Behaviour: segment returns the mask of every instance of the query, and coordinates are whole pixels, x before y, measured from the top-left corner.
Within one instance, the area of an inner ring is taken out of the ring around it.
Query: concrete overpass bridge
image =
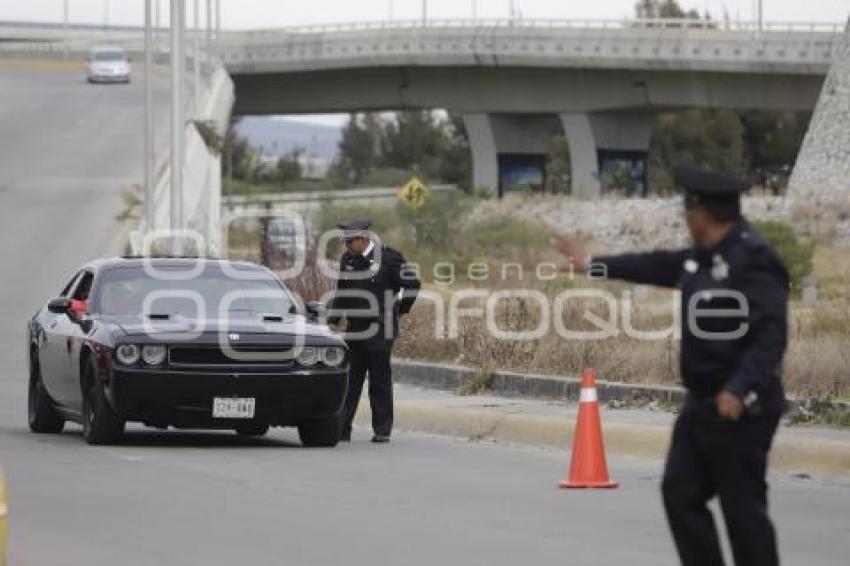
[[[600,156],[624,156],[641,161],[649,147],[652,112],[678,108],[707,108],[813,110],[825,76],[842,37],[843,24],[767,23],[760,29],[752,23],[652,19],[648,20],[462,20],[398,21],[223,32],[216,41],[215,52],[233,78],[236,99],[234,113],[248,115],[372,111],[441,107],[463,118],[471,144],[474,186],[497,189],[509,164],[540,163],[551,135],[563,128],[570,148],[573,194],[591,197],[600,194]],[[139,50],[140,28],[103,29],[96,26],[75,26],[64,41],[59,39],[60,27],[0,23],[0,37],[40,38],[40,52],[64,50],[68,41],[78,50],[88,43],[114,41]],[[5,50],[31,50],[35,47],[18,42]]]
[[[640,156],[649,149],[651,112],[684,107],[804,110],[813,109],[842,32],[840,24],[768,24],[759,31],[754,25],[678,20],[570,21],[474,21],[389,22],[349,24],[227,33],[222,37],[219,54],[235,83],[237,114],[279,114],[370,111],[441,107],[463,118],[471,142],[475,186],[495,188],[500,186],[500,161],[543,156],[552,133],[563,126],[570,146],[573,193],[590,197],[599,194],[599,152]]]

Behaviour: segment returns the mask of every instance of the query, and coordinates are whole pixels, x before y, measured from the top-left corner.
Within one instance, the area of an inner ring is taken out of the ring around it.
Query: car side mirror
[[[70,311],[71,299],[64,297],[59,297],[49,300],[47,307],[49,312],[57,314],[66,314]]]
[[[315,320],[321,318],[325,313],[325,305],[320,302],[309,302],[305,305],[308,318]]]

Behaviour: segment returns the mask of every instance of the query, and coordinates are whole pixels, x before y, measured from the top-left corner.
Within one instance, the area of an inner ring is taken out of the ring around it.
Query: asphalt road
[[[140,177],[141,148],[137,129],[141,96],[139,87],[87,87],[74,74],[15,72],[0,70],[0,263],[0,461],[9,482],[12,566],[72,565],[103,566],[279,564],[308,565],[558,564],[660,566],[676,563],[658,498],[659,462],[612,461],[612,475],[623,484],[618,491],[561,493],[554,487],[566,468],[566,453],[399,434],[389,446],[368,444],[368,431],[357,429],[353,444],[322,450],[301,449],[293,431],[276,431],[263,440],[244,440],[227,433],[166,433],[132,428],[125,446],[92,448],[84,444],[75,425],[59,436],[34,436],[26,429],[25,321],[36,307],[59,289],[60,279],[81,262],[109,249],[113,216],[121,209],[117,188]],[[773,498],[785,564],[845,565],[850,552],[850,485],[775,477]]]

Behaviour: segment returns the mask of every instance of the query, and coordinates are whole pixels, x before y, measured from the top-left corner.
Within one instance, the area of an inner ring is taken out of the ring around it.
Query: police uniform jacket
[[[745,401],[755,399],[763,410],[781,411],[784,406],[784,394],[780,378],[782,357],[787,343],[787,306],[789,287],[788,272],[777,254],[742,218],[720,243],[710,249],[696,246],[687,249],[591,258],[590,272],[593,276],[607,273],[607,277],[663,287],[678,287],[681,291],[681,344],[680,371],[685,388],[696,398],[710,398],[724,388]]]
[[[398,334],[398,315],[408,313],[414,304],[421,283],[409,267],[401,253],[391,247],[375,245],[367,255],[347,251],[341,256],[337,289],[331,304],[331,320],[344,316],[348,319],[348,329],[357,333],[368,329],[373,323],[378,325],[382,336],[386,335],[393,338]],[[370,305],[370,300],[365,295],[374,297],[375,302]],[[392,325],[389,333],[386,332],[388,323]],[[352,291],[360,293],[352,295]]]

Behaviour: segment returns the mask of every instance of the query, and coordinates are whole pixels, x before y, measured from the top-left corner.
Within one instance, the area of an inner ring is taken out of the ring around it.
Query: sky
[[[600,19],[620,19],[634,16],[634,0],[220,0],[222,27],[226,29],[242,29],[276,27],[338,22],[377,21],[392,19],[421,19],[423,3],[427,3],[428,19],[480,18],[508,18],[512,12],[525,18]],[[763,0],[764,20],[770,22],[845,22],[850,14],[850,0]],[[70,21],[84,23],[138,25],[143,23],[143,0],[68,0]],[[62,22],[64,0],[0,0],[0,21],[37,21]],[[708,12],[714,19],[723,20],[726,15],[732,20],[746,21],[755,19],[757,0],[678,0],[685,9],[695,8],[701,13]],[[208,0],[185,0],[188,14],[187,23],[192,25],[193,2],[199,1],[200,22],[206,22],[205,9]],[[338,125],[343,121],[343,117],[301,116],[297,120]],[[160,16],[163,26],[168,23],[169,0],[151,0],[160,5]]]
[[[331,22],[371,21],[377,20],[421,18],[423,0],[220,0],[223,27],[236,29],[270,27]],[[633,16],[635,0],[427,0],[428,14],[430,18],[470,18],[474,9],[481,18],[506,18],[511,12],[511,5],[526,18],[573,18],[614,19]],[[764,18],[768,21],[846,21],[850,11],[850,0],[763,0]],[[75,22],[103,23],[105,19],[115,24],[141,24],[144,0],[68,0],[70,19]],[[64,0],[0,0],[0,20],[61,21]],[[678,0],[683,7],[710,13],[714,19],[722,19],[726,12],[731,19],[753,20],[757,0]],[[168,0],[159,0],[163,22],[167,22]],[[207,0],[199,0],[202,21]],[[185,0],[191,16],[193,0]]]

